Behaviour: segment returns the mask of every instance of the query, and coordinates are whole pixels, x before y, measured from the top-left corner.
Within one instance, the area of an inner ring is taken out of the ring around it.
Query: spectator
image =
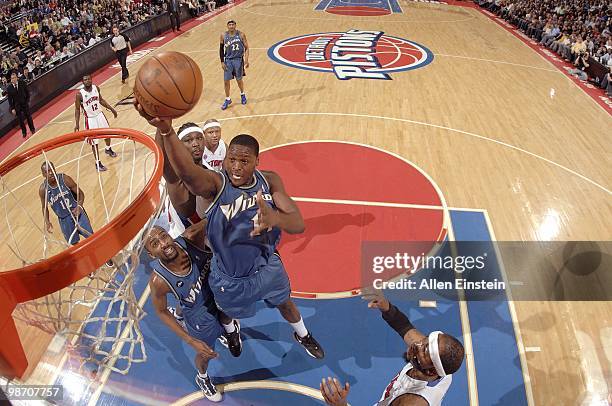
[[[8,81],[7,77],[4,75],[2,75],[0,81],[0,96],[3,98],[7,96],[7,89],[9,84]]]
[[[34,78],[33,74],[29,71],[28,67],[24,67],[20,79],[24,80],[28,85]]]
[[[34,62],[35,62],[35,66],[33,70],[32,69],[32,73],[34,76],[36,78],[43,74],[45,71],[45,70],[42,65],[41,60],[42,59],[36,58]]]
[[[612,97],[612,66],[608,66],[608,71],[604,77],[601,84],[601,87],[605,90],[608,97]]]
[[[585,70],[590,66],[589,61],[590,55],[586,52],[582,52],[584,53],[579,54],[573,64],[578,68],[569,72],[572,74],[578,76],[579,79],[584,80],[588,80],[588,76]]]
[[[207,7],[209,12],[211,12],[215,10],[216,8],[216,2],[213,0],[205,0],[205,6]]]
[[[11,73],[11,84],[7,87],[7,92],[10,105],[11,113],[17,116],[22,132],[24,139],[27,135],[25,120],[27,121],[31,134],[35,134],[35,129],[29,107],[30,99],[30,95],[27,84],[22,80],[18,79],[17,73],[15,71]]]

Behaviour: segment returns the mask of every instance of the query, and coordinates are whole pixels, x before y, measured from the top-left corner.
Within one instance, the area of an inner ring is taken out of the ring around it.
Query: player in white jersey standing
[[[226,154],[226,146],[224,142],[221,138],[221,125],[217,119],[210,119],[205,122],[203,127],[205,146],[202,158],[203,162],[208,168],[219,172],[222,168],[222,164]]]
[[[376,406],[440,406],[443,398],[449,388],[452,381],[452,375],[461,367],[464,356],[464,349],[462,344],[455,338],[439,331],[435,331],[426,336],[417,330],[400,310],[379,294],[363,294],[364,299],[370,300],[368,307],[380,309],[383,318],[404,340],[408,348],[405,357],[407,363],[401,371],[393,378],[384,391]],[[350,389],[348,382],[343,387],[337,379],[328,378],[322,380],[320,387],[321,392],[327,404],[334,406],[346,406],[348,393]]]
[[[78,91],[76,95],[75,106],[75,125],[74,132],[79,131],[80,125],[81,110],[83,111],[86,129],[109,128],[110,126],[102,110],[101,105],[112,112],[115,118],[117,117],[117,112],[111,105],[104,100],[98,87],[92,84],[92,80],[91,75],[87,74],[82,77],[83,88]],[[98,139],[92,141],[92,150],[96,164],[96,169],[100,172],[108,170],[102,163],[100,159],[98,147]],[[115,157],[118,155],[112,150],[110,140],[108,137],[105,141],[106,146],[105,153],[111,157]]]

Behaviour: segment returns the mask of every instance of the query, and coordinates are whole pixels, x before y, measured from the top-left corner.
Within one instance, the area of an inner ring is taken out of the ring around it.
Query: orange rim
[[[126,139],[136,141],[143,144],[155,153],[156,157],[153,173],[143,189],[124,211],[89,237],[51,257],[21,268],[0,272],[0,281],[11,294],[13,303],[19,303],[39,298],[62,289],[79,280],[100,267],[130,242],[150,219],[160,202],[159,182],[163,171],[163,155],[161,150],[152,138],[141,132],[130,129],[105,128],[84,131],[68,134],[46,141],[18,154],[0,165],[0,176],[3,176],[21,164],[37,157],[44,151],[48,151],[89,138],[93,139],[106,138]]]

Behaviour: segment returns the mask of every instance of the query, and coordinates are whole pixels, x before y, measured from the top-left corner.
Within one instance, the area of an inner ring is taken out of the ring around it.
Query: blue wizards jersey
[[[188,320],[205,310],[215,315],[217,310],[207,281],[211,255],[187,242],[183,237],[179,237],[174,240],[188,255],[190,259],[191,267],[190,272],[185,275],[177,275],[170,270],[159,260],[152,261],[150,265],[155,273],[163,279],[164,279],[180,303],[185,319]]]
[[[252,183],[237,188],[231,184],[228,174],[222,170],[223,182],[221,190],[207,210],[206,215],[208,219],[207,230],[207,236],[215,258],[216,264],[222,272],[231,277],[236,278],[246,277],[253,274],[259,267],[267,264],[269,256],[273,255],[280,240],[281,232],[280,228],[274,228],[270,231],[264,231],[257,236],[250,236],[257,221],[258,209],[256,201],[257,192],[261,190],[265,201],[275,209],[269,185],[261,172],[255,171]]]
[[[78,203],[73,193],[66,185],[64,181],[64,174],[57,174],[57,185],[54,187],[50,186],[45,179],[44,185],[47,201],[53,210],[60,219],[66,218],[71,216],[71,210],[77,207]]]
[[[235,33],[236,34],[232,35],[225,31],[224,38],[224,51],[225,59],[242,58],[244,53],[244,43],[240,37],[240,33],[237,29]]]

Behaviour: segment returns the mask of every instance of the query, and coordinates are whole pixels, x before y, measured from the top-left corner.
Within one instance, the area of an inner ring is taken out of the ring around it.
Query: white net
[[[0,234],[8,236],[0,249],[1,265],[0,271],[21,267],[50,257],[69,247],[69,241],[77,237],[86,238],[93,232],[111,221],[129,205],[152,176],[155,156],[147,147],[131,140],[119,140],[112,145],[118,156],[114,158],[104,157],[109,170],[99,172],[90,145],[86,141],[43,152],[40,160],[27,161],[0,178],[1,197],[5,219],[0,225]],[[133,363],[145,362],[146,354],[140,323],[145,315],[143,304],[138,302],[144,287],[137,283],[143,248],[143,237],[159,216],[160,207],[147,223],[129,243],[103,266],[67,287],[42,298],[19,304],[12,316],[28,325],[65,339],[70,367],[85,368],[96,375],[103,368],[126,374]],[[60,210],[68,206],[69,218],[60,219],[51,205],[60,190]],[[85,197],[81,208],[76,211],[70,204],[71,198],[80,202],[81,196]],[[61,194],[62,186],[68,188],[68,200]],[[83,213],[92,227],[83,224]],[[43,179],[46,171],[50,173],[47,180]],[[45,219],[47,210],[50,227]],[[100,141],[100,151],[105,147]]]

